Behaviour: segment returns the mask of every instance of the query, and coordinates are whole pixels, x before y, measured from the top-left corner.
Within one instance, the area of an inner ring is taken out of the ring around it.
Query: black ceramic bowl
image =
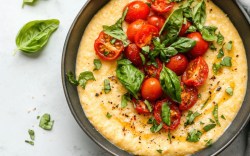
[[[66,98],[70,109],[77,122],[87,135],[101,147],[112,154],[121,156],[130,154],[118,148],[103,137],[100,133],[96,131],[92,124],[87,119],[82,109],[79,99],[76,87],[70,84],[65,76],[66,72],[71,71],[75,71],[76,60],[78,49],[81,39],[86,27],[92,18],[109,0],[88,0],[79,13],[75,19],[69,31],[66,39],[63,53],[62,58],[62,67],[61,71],[62,77],[62,81]],[[250,116],[250,83],[248,83],[247,88],[247,92],[242,106],[238,114],[230,126],[222,136],[214,143],[212,147],[204,149],[193,155],[196,156],[208,156],[217,154],[223,150],[232,142],[245,126]],[[234,0],[214,0],[214,3],[218,5],[228,16],[231,20],[238,31],[243,41],[246,51],[247,52],[250,52],[250,26],[248,22],[249,18],[243,15],[248,15],[241,9]],[[250,55],[247,53],[248,66],[250,68]],[[248,72],[248,77],[250,77],[250,72]]]

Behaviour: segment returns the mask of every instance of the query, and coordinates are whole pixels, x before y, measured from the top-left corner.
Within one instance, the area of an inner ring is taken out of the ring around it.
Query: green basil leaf
[[[231,49],[232,51],[232,45],[233,43],[234,42],[230,41],[226,44],[226,49],[230,51]]]
[[[71,71],[68,73],[66,73],[66,75],[70,83],[77,86],[78,85],[79,85],[78,81],[76,80],[72,72]]]
[[[132,65],[131,64],[127,64],[125,65],[118,65],[118,68],[116,70],[116,74],[118,79],[127,90],[136,98],[138,98],[137,93],[139,92],[142,82],[144,79],[144,74],[138,69]]]
[[[33,5],[34,4],[36,0],[23,0],[23,2],[22,6],[23,8],[25,4],[26,6],[26,4],[29,5]]]
[[[212,113],[216,122],[216,124],[220,126],[220,124],[218,114],[218,104],[215,104],[214,107],[214,109]]]
[[[84,89],[85,89],[87,82],[87,81],[91,80],[95,80],[95,78],[92,72],[88,71],[87,71],[80,73],[80,74],[78,78],[79,85]]]
[[[226,120],[225,116],[223,115],[221,115],[221,118],[225,120]]]
[[[197,30],[197,28],[195,26],[191,25],[187,30],[186,33],[190,33],[198,31]]]
[[[29,128],[28,132],[30,136],[31,141],[32,140],[35,140],[35,134],[34,130],[30,130]]]
[[[184,124],[185,128],[187,125],[192,125],[194,122],[195,118],[201,115],[201,114],[197,112],[193,113],[192,111],[188,111],[187,119],[185,123]]]
[[[203,0],[195,6],[193,10],[193,21],[195,24],[199,29],[205,24],[206,18],[206,5],[204,0]]]
[[[169,57],[176,55],[178,52],[175,48],[171,47],[169,47],[162,49],[160,52],[160,58],[163,62],[167,62],[169,59]]]
[[[213,43],[210,43],[209,47],[212,51],[216,51],[217,49],[214,45]]]
[[[117,63],[118,66],[123,65],[128,65],[133,63],[129,60],[127,59],[120,59],[122,60],[118,60]]]
[[[209,121],[212,123],[217,123],[215,121],[210,118],[209,117]]]
[[[142,46],[142,51],[144,54],[148,54],[150,51],[150,47],[148,46],[144,46],[143,48]]]
[[[125,108],[126,107],[128,102],[132,100],[131,99],[129,93],[127,93],[123,95],[121,99],[121,108]]]
[[[217,31],[217,27],[213,26],[204,26],[201,30],[202,38],[207,41],[214,41],[218,38],[217,37],[215,33],[216,29]]]
[[[171,116],[170,112],[170,108],[167,103],[163,103],[162,106],[161,114],[162,118],[162,120],[166,125],[170,126],[171,125],[171,121],[170,114]]]
[[[209,96],[204,103],[201,108],[202,109],[204,109],[206,106],[208,102],[211,98],[211,96]]]
[[[192,130],[189,132],[188,131],[188,135],[186,139],[188,142],[198,142],[199,141],[202,134],[202,132],[198,130],[194,129]]]
[[[204,145],[207,146],[207,147],[212,145],[213,141],[212,143],[212,139],[208,140],[205,140],[206,144]]]
[[[47,114],[47,113],[43,115],[40,120],[39,126],[45,130],[51,130],[53,126],[54,122],[55,121],[51,121],[50,114]]]
[[[220,45],[222,45],[224,41],[224,37],[219,31],[219,34],[217,36],[217,43]]]
[[[165,31],[168,33],[164,36],[163,37],[165,44],[169,44],[173,42],[177,37],[182,27],[183,19],[183,10],[181,9],[177,9],[171,13],[168,18],[165,22],[164,25],[160,31],[159,35],[160,34],[161,35],[163,31]]]
[[[34,142],[33,141],[25,140],[25,142],[33,146],[34,144]]]
[[[150,129],[150,130],[152,133],[156,133],[162,129],[163,125],[162,123],[158,125],[156,121],[155,121],[153,125]]]
[[[214,63],[212,67],[214,75],[215,74],[216,75],[221,68],[222,67],[220,63]]]
[[[182,37],[180,37],[177,41],[170,45],[170,47],[171,47],[175,48],[178,52],[182,53],[186,52],[190,50],[196,45],[196,41],[188,38]]]
[[[149,101],[148,100],[144,100],[144,102],[150,112],[152,112],[152,110],[153,110],[151,105]]]
[[[107,111],[106,117],[109,119],[113,116],[108,112]]]
[[[95,66],[94,70],[98,70],[102,67],[102,63],[101,63],[100,59],[94,59],[94,66]]]
[[[51,35],[58,27],[60,22],[56,19],[51,19],[47,20],[39,20],[31,21],[25,24],[21,29],[16,37],[16,42],[17,48],[23,52],[28,53],[33,53],[38,51],[44,47],[48,41]]]
[[[203,126],[203,130],[207,132],[214,128],[215,128],[216,124],[210,124],[206,125],[204,128]]]
[[[104,90],[105,94],[109,93],[111,90],[110,81],[107,79],[105,79],[104,82]]]
[[[141,53],[139,53],[140,57],[142,61],[142,64],[145,65],[146,61],[146,60],[145,56]]]
[[[162,154],[162,150],[160,149],[156,150],[158,153]]]
[[[226,90],[226,93],[231,96],[233,95],[233,89],[230,87],[229,86]]]
[[[225,56],[220,64],[223,66],[230,67],[232,66],[232,61],[231,63],[232,58],[228,56],[226,56],[226,58]]]
[[[224,52],[222,47],[219,51],[218,56],[217,54],[217,58],[222,58],[224,56]]]

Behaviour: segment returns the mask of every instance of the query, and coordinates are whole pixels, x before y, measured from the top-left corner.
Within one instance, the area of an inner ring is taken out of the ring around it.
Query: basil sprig
[[[170,126],[171,125],[171,121],[170,114],[171,116],[170,112],[170,108],[166,102],[162,104],[162,108],[161,112],[162,120],[166,125]]]
[[[28,53],[34,53],[38,51],[44,47],[48,41],[51,35],[58,27],[60,22],[56,19],[51,19],[47,20],[39,20],[31,21],[25,24],[21,29],[16,37],[16,42],[17,48],[23,52]]]
[[[165,67],[164,66],[160,74],[160,83],[164,92],[173,100],[179,103],[181,102],[181,92],[180,81],[178,77],[174,72],[169,69]]]
[[[118,79],[127,90],[136,98],[138,98],[137,94],[139,91],[143,80],[145,76],[144,75],[140,70],[133,66],[129,60],[123,59],[125,60],[122,60],[118,61],[118,66],[116,70],[116,75]]]

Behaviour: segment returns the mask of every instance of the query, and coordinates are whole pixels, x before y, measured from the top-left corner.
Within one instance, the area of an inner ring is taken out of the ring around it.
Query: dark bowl
[[[130,154],[120,149],[112,144],[101,135],[93,126],[86,117],[83,111],[79,100],[78,93],[76,87],[70,84],[67,80],[66,76],[66,72],[75,71],[76,59],[79,45],[85,29],[92,18],[97,12],[101,8],[110,0],[88,0],[86,4],[84,5],[75,19],[68,33],[65,43],[62,58],[61,75],[62,73],[62,81],[66,98],[70,109],[74,117],[80,126],[89,137],[101,147],[112,154],[121,156]],[[214,143],[212,147],[204,149],[194,154],[194,156],[206,156],[215,155],[219,153],[227,147],[237,136],[245,126],[249,120],[250,114],[250,105],[249,107],[250,99],[250,82],[247,85],[247,92],[243,104],[236,117],[230,126],[220,138]],[[231,20],[238,31],[243,41],[246,51],[247,52],[250,52],[250,26],[248,22],[249,18],[243,15],[247,15],[242,8],[239,7],[235,1],[229,0],[214,0],[214,3],[220,7],[228,16]],[[250,60],[250,55],[247,53],[247,61]],[[248,67],[250,67],[250,61],[248,61]],[[248,73],[248,77],[250,77],[250,73]]]

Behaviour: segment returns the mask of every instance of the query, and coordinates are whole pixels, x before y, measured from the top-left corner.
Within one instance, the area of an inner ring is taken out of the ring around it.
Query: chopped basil
[[[161,124],[158,124],[154,118],[155,117],[151,117],[148,121],[148,124],[152,124],[152,128],[151,126],[150,131],[153,133],[155,133],[161,130],[163,126],[162,122]]]
[[[206,5],[204,0],[201,1],[201,2],[196,5],[193,9],[193,21],[196,26],[200,29],[205,23],[206,19]]]
[[[32,140],[35,140],[35,134],[34,130],[30,130],[29,128],[28,132],[30,136],[31,141]]]
[[[23,5],[33,5],[34,4],[36,0],[23,0],[22,8],[23,7],[25,6]]]
[[[66,73],[66,75],[70,83],[74,85],[78,85],[79,83],[75,78],[72,72],[68,72],[70,73]]]
[[[188,131],[188,135],[186,139],[186,140],[190,142],[198,142],[199,141],[202,134],[202,132],[198,130],[195,129],[191,130],[189,133]]]
[[[204,103],[201,108],[202,109],[204,109],[211,97],[212,96],[209,96]]]
[[[215,41],[217,38],[215,32],[217,29],[217,27],[213,26],[205,26],[201,29],[202,37],[203,39],[207,41]]]
[[[192,111],[188,111],[187,119],[185,123],[184,122],[184,126],[191,125],[194,123],[195,118],[201,115],[201,114],[197,112],[193,113]]]
[[[106,117],[109,119],[113,116],[108,112],[107,111]]]
[[[105,79],[104,82],[104,90],[105,94],[109,93],[111,90],[110,81],[107,79]]]
[[[220,126],[220,124],[218,114],[218,104],[215,104],[214,107],[214,109],[212,113],[216,122],[216,124]]]
[[[171,116],[170,112],[170,108],[166,102],[162,104],[161,115],[162,117],[162,121],[169,126],[171,125],[171,121],[170,114]]]
[[[53,126],[54,122],[55,121],[51,121],[50,114],[47,114],[47,113],[43,115],[40,120],[39,126],[45,130],[51,130]]]
[[[123,95],[121,99],[121,108],[125,108],[126,107],[128,102],[132,100],[131,99],[129,93],[127,93]]]
[[[225,56],[220,64],[223,66],[230,67],[232,66],[232,61],[231,63],[232,58],[228,56],[226,56],[226,58]]]
[[[210,118],[209,117],[209,121],[212,123],[215,123],[215,121]]]
[[[156,150],[158,153],[162,154],[162,150],[160,149]]]
[[[85,89],[87,82],[87,81],[91,80],[95,80],[95,78],[92,72],[88,71],[87,71],[80,73],[80,74],[78,78],[79,85],[84,89]]]
[[[233,95],[233,89],[230,87],[229,86],[226,90],[226,93],[231,96]]]
[[[212,67],[214,75],[215,74],[216,75],[221,68],[222,67],[220,63],[214,63]]]
[[[204,128],[203,126],[203,130],[207,132],[212,129],[215,128],[216,124],[210,124],[206,125]]]
[[[230,41],[226,44],[226,49],[230,51],[231,49],[232,51],[232,45],[233,43],[234,42]]]
[[[221,115],[221,118],[225,120],[226,120],[225,116],[223,115]]]
[[[34,144],[34,142],[33,141],[25,140],[25,142],[33,146]]]
[[[114,37],[110,42],[112,45],[116,42],[116,39]]]
[[[219,51],[218,55],[217,56],[218,59],[223,57],[224,56],[224,52],[222,47]]]
[[[145,56],[141,53],[139,53],[140,57],[142,61],[143,65],[145,65],[146,61],[146,60]]]
[[[147,100],[144,101],[144,102],[150,112],[152,112],[152,110],[153,110],[151,105],[149,101]]]
[[[94,59],[94,66],[95,66],[94,70],[99,70],[102,66],[102,64],[100,60],[98,59]]]
[[[224,40],[224,36],[219,32],[217,36],[217,43],[220,45],[222,45]]]
[[[142,51],[144,54],[148,54],[150,51],[150,47],[148,46],[144,46],[143,48],[142,46]]]
[[[212,51],[216,51],[217,49],[212,42],[211,42],[209,46],[209,47]]]
[[[212,139],[208,139],[210,140],[205,140],[206,144],[204,145],[207,146],[207,147],[212,145],[213,141],[212,143]]]

